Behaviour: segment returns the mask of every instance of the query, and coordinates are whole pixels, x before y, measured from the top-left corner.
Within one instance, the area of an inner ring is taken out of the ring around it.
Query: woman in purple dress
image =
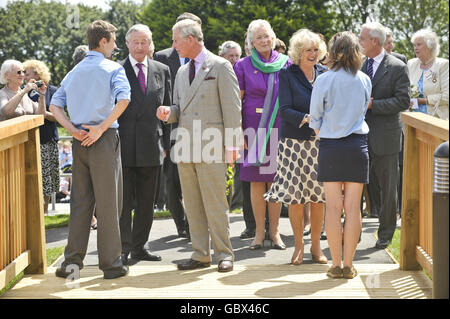
[[[270,229],[269,234],[276,249],[286,249],[278,230],[278,226],[281,207],[281,203],[267,203],[264,199],[264,195],[270,187],[276,172],[277,160],[278,130],[281,120],[278,114],[278,74],[280,69],[291,64],[287,56],[274,51],[276,36],[269,23],[264,20],[255,20],[250,23],[247,33],[250,46],[252,51],[251,55],[237,62],[234,67],[240,85],[242,102],[242,122],[245,139],[244,159],[240,169],[241,180],[251,182],[251,201],[256,223],[255,237],[249,249],[260,249],[265,236],[265,220],[266,206],[268,205]]]

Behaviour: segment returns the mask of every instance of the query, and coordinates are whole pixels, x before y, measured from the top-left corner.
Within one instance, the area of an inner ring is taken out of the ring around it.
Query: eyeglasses
[[[20,70],[16,72],[18,73],[16,74],[21,75],[23,72],[24,76],[26,72],[24,70]]]

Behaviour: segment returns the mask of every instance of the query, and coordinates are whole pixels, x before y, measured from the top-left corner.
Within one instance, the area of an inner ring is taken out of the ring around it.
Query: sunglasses
[[[23,73],[25,76],[25,71],[24,70],[21,70],[17,71],[17,74],[19,75]]]

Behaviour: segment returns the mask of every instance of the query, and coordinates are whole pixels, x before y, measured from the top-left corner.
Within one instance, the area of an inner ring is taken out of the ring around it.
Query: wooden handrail
[[[46,273],[45,231],[43,212],[43,201],[40,145],[39,126],[44,123],[43,115],[27,115],[0,122],[0,290],[24,269],[27,273]]]
[[[422,268],[432,277],[432,236],[433,232],[432,225],[432,215],[433,211],[432,198],[434,151],[441,143],[449,140],[449,121],[437,118],[418,112],[403,112],[400,117],[405,126],[404,152],[402,190],[402,217],[400,263],[400,270],[416,270]]]

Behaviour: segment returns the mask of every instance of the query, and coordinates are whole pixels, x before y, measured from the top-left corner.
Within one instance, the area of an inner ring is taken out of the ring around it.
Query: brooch
[[[259,72],[256,70],[255,69],[254,74],[257,74]]]

